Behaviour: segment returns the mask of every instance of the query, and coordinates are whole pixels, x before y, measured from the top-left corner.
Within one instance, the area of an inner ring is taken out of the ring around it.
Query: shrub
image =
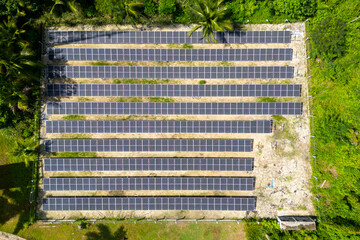
[[[317,1],[315,0],[274,0],[272,4],[272,7],[276,15],[279,15],[284,14],[291,18],[299,19],[302,20],[306,18],[314,15],[317,9]]]
[[[175,0],[160,0],[159,3],[159,13],[163,15],[171,14],[175,12],[176,10]]]
[[[314,26],[312,28],[310,33],[311,39],[312,53],[314,57],[319,57],[331,59],[337,58],[343,56],[346,51],[346,37],[347,25],[343,20],[331,17],[329,17],[324,19],[319,22],[315,22]]]
[[[157,12],[157,8],[156,3],[152,0],[144,0],[144,12],[146,15],[150,17],[156,14]]]
[[[251,17],[258,8],[258,6],[256,0],[251,0],[247,1],[243,0],[236,0],[232,2],[231,1],[229,8],[231,9],[232,13],[232,17],[235,22],[241,22],[250,17]]]

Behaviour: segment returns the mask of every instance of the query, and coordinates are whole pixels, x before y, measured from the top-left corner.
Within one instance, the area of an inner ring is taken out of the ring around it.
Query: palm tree
[[[139,1],[135,0],[136,1],[128,0],[122,0],[120,4],[119,14],[120,20],[126,23],[130,23],[134,25],[137,23],[138,19],[141,14],[140,9],[143,5],[143,3]]]
[[[7,105],[15,115],[18,110],[28,110],[29,98],[30,91],[37,81],[39,77],[36,73],[42,65],[40,62],[36,61],[36,54],[32,49],[30,43],[24,38],[23,34],[25,33],[24,26],[17,26],[16,18],[10,18],[6,21],[0,23],[0,49],[2,49],[0,52],[0,105]]]
[[[79,5],[75,0],[71,1],[67,0],[52,0],[54,1],[54,5],[52,7],[50,11],[50,14],[54,14],[53,13],[55,6],[60,5],[67,6],[71,11],[72,12],[76,14],[80,14],[81,12]]]
[[[194,5],[190,7],[191,12],[192,11],[197,22],[196,26],[188,33],[188,37],[192,35],[192,33],[202,27],[202,34],[203,38],[205,38],[207,42],[214,41],[212,42],[217,42],[214,36],[214,31],[220,31],[231,30],[233,29],[232,24],[232,20],[228,19],[226,13],[228,9],[223,3],[223,0],[195,0]]]

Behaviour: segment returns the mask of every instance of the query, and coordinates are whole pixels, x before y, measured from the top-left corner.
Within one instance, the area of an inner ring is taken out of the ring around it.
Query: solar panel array
[[[146,84],[47,84],[47,96],[93,96],[136,97],[301,97],[301,85],[297,84],[249,84],[237,85],[233,84],[219,85],[178,85]]]
[[[149,120],[127,121],[65,121],[59,120],[61,121],[46,121],[46,132],[49,133],[272,133],[272,120],[239,121],[153,121]]]
[[[45,151],[48,152],[251,152],[253,148],[253,139],[47,139],[45,142]]]
[[[255,184],[255,178],[251,177],[181,177],[113,177],[91,178],[84,178],[80,177],[76,178],[63,178],[44,178],[43,183],[44,191],[161,191],[193,191],[197,190],[202,191],[250,191],[254,190]]]
[[[292,49],[279,49],[281,48],[274,49],[268,48],[270,49],[147,49],[137,48],[133,49],[97,48],[48,48],[49,60],[74,61],[292,61]]]
[[[125,177],[60,177],[43,178],[43,191],[74,191],[97,191],[255,191],[255,177],[199,177],[193,172],[194,177],[153,177],[145,173],[143,177],[133,176],[123,172],[134,171],[235,171],[254,171],[254,158],[162,158],[147,158],[121,157],[117,158],[44,158],[44,171],[52,173],[73,171],[79,173],[89,171],[101,172],[120,171]],[[48,102],[46,108],[48,114],[78,115],[302,115],[302,102],[153,102],[149,102]],[[120,97],[301,97],[301,84],[222,84],[218,85],[152,84],[48,84],[46,91],[49,97],[93,96]],[[47,66],[46,70],[48,78],[126,79],[289,79],[294,77],[294,67],[290,66],[115,66],[79,66],[54,64]],[[123,48],[76,48],[50,47],[47,52],[50,61],[162,61],[166,62],[187,61],[292,61],[293,50],[289,48],[223,48],[219,49],[151,48],[126,48],[131,45],[124,45]],[[201,196],[177,197],[166,196],[160,197],[135,197],[44,197],[42,207],[43,211],[73,211],[172,210],[185,211],[189,210],[208,211],[254,211],[256,207],[256,197],[205,197]],[[222,133],[226,134],[245,133],[272,133],[272,120],[234,121],[186,121],[147,120],[115,121],[55,120],[46,122],[46,133],[101,133]],[[253,139],[214,139],[142,138],[82,139],[45,139],[45,152],[129,152],[236,152],[253,152]],[[66,31],[48,30],[48,40],[49,44],[202,44],[206,42],[198,31],[188,38],[186,31]],[[229,31],[214,33],[218,43],[291,43],[291,31]]]
[[[85,115],[298,115],[302,114],[302,102],[234,102],[230,103],[210,102],[206,103],[198,102],[144,102],[47,102],[47,114]]]
[[[100,44],[202,44],[207,42],[203,39],[200,32],[196,31],[189,37],[187,36],[188,32],[186,31],[68,31],[48,30],[48,41],[50,44],[63,43],[77,43]],[[214,36],[218,43],[291,43],[291,31],[227,31],[225,32],[214,32]]]
[[[44,171],[253,171],[254,165],[254,158],[49,158],[44,160]]]
[[[261,79],[271,79],[273,78],[280,79],[294,78],[294,66],[218,66],[202,67],[168,66],[161,67],[149,66],[72,66],[68,65],[64,66],[58,65],[60,66],[48,66],[47,70],[49,78],[94,78],[109,79],[113,78],[118,79],[211,79]]]
[[[49,197],[47,198],[43,198],[42,207],[44,211],[71,211],[122,210],[190,210],[211,211],[215,210],[222,211],[251,211],[255,210],[256,204],[256,198],[252,197]]]

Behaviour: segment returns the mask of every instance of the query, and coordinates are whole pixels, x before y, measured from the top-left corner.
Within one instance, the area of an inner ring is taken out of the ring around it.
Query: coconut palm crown
[[[201,28],[203,38],[205,38],[207,42],[217,42],[214,36],[214,31],[220,31],[231,30],[233,29],[232,25],[232,21],[227,17],[227,12],[228,8],[223,4],[223,0],[195,0],[194,5],[190,7],[190,9],[194,16],[197,21],[196,25],[188,34],[188,36],[191,36],[193,32]]]

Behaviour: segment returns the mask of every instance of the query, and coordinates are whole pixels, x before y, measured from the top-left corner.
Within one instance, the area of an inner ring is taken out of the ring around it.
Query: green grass
[[[115,84],[166,84],[170,82],[170,80],[168,79],[158,79],[154,80],[144,79],[116,79],[112,82]]]
[[[85,116],[79,115],[66,115],[61,118],[64,120],[85,120]]]
[[[183,43],[182,48],[187,49],[192,49],[193,47],[193,45],[189,44],[184,44]]]
[[[32,162],[25,163],[23,158],[15,156],[13,153],[16,147],[16,139],[22,139],[13,131],[7,132],[5,128],[0,131],[0,174],[1,178],[0,183],[0,231],[5,231],[17,234],[22,229],[24,224],[29,220],[29,198],[32,174]]]
[[[74,152],[70,153],[66,152],[67,153],[62,152],[64,153],[53,153],[51,157],[68,158],[81,158],[85,157],[92,158],[97,157],[97,155],[96,153],[88,152],[78,152],[80,153]]]
[[[286,121],[285,117],[281,115],[272,115],[272,118],[276,123],[280,123]]]
[[[200,80],[199,83],[201,85],[206,84],[206,81],[204,80]]]
[[[55,227],[49,227],[43,228],[37,223],[31,226],[27,229],[19,232],[19,235],[27,239],[46,240],[89,239],[104,239],[109,240],[122,239],[125,237],[130,240],[155,240],[194,240],[203,239],[207,240],[230,239],[244,239],[243,224],[238,224],[235,222],[227,222],[216,224],[215,222],[209,223],[199,222],[198,224],[192,223],[176,223],[159,222],[156,224],[153,222],[140,221],[136,224],[132,221],[114,223],[110,221],[104,221],[106,222],[89,225],[88,228],[82,230],[78,229],[77,224],[65,223],[52,225]]]
[[[259,97],[258,100],[258,102],[278,102],[278,99],[271,97]]]
[[[160,97],[150,97],[149,100],[151,102],[174,102],[174,99],[170,98]]]
[[[97,61],[95,62],[90,62],[90,65],[97,66],[111,65],[113,65],[109,63],[111,62],[103,61]]]
[[[117,100],[115,101],[120,102],[174,102],[174,99],[170,98],[158,97],[145,97],[120,97],[115,99]]]

